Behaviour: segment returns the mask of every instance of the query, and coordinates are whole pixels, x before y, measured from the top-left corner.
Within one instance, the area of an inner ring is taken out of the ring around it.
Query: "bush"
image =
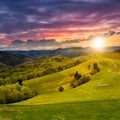
[[[98,70],[94,69],[90,71],[89,74],[92,75],[96,74],[98,72],[96,71]]]
[[[90,65],[88,65],[88,71],[90,69]]]
[[[88,82],[90,80],[91,76],[90,74],[86,74],[82,76],[84,77],[81,78],[81,84]]]
[[[87,74],[83,75],[80,79],[76,80],[77,79],[72,80],[71,84],[69,85],[73,88],[76,88],[77,86],[81,86],[80,85],[85,83],[89,81],[91,76],[90,74]]]
[[[1,104],[6,103],[11,103],[27,99],[33,97],[34,95],[30,88],[26,86],[22,86],[18,84],[16,84],[12,85],[0,86],[0,102]]]
[[[93,75],[100,71],[100,68],[97,62],[96,61],[93,65],[93,70],[92,70],[88,73],[91,75]]]
[[[75,87],[79,86],[79,80],[72,80],[70,86],[73,88],[77,88]]]
[[[59,68],[58,66],[58,70],[59,72],[64,70],[64,69],[61,65]]]
[[[78,60],[77,61],[76,60],[74,64],[75,66],[81,63],[80,62],[79,60]]]
[[[22,79],[18,79],[19,86],[20,84],[22,87]]]
[[[65,89],[61,86],[61,87],[58,88],[58,91],[61,92]]]
[[[23,92],[24,98],[25,99],[27,99],[32,97],[33,95],[32,91],[31,90],[31,89],[26,86],[22,86],[21,89],[22,94]]]
[[[20,101],[24,100],[25,97],[23,93],[19,91],[14,91],[14,93],[16,96],[16,101],[13,102]]]
[[[93,65],[93,67],[98,73],[100,70],[100,69],[97,62],[96,61]]]
[[[81,78],[81,74],[80,73],[79,75],[77,70],[74,76],[75,79],[77,80]]]

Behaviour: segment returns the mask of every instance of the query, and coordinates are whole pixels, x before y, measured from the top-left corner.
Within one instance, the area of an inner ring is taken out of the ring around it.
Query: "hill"
[[[1,67],[8,66],[15,66],[24,62],[31,60],[33,58],[23,55],[13,54],[5,52],[1,52],[0,50],[0,65]]]
[[[40,77],[34,78],[30,80],[26,80],[22,83],[27,86],[32,90],[37,92],[37,96],[34,97],[30,99],[12,104],[9,105],[4,108],[4,106],[2,106],[0,114],[1,114],[4,119],[6,115],[7,118],[18,119],[26,119],[24,120],[33,119],[39,119],[48,120],[46,119],[56,120],[61,119],[59,120],[64,120],[68,119],[73,120],[83,120],[81,119],[88,120],[109,120],[113,119],[115,120],[120,119],[119,112],[120,106],[119,108],[120,98],[119,93],[120,91],[119,86],[120,88],[120,83],[119,79],[120,75],[120,64],[119,55],[115,53],[111,54],[106,53],[104,54],[99,54],[95,55],[78,57],[74,58],[65,58],[66,62],[65,63],[68,61],[79,61],[83,61],[76,65],[58,72]],[[90,80],[83,84],[77,85],[76,87],[72,87],[71,84],[75,79],[76,70],[81,76],[80,81],[85,74],[90,74]],[[93,73],[92,73],[96,62],[99,67],[100,67],[100,71]],[[60,87],[63,87],[64,89],[61,93],[59,90]],[[53,63],[54,60],[56,60],[52,58],[52,62],[55,66],[58,64]],[[14,116],[15,112],[18,116],[16,117]],[[105,54],[109,56],[105,57]],[[63,57],[62,60],[64,61]]]
[[[105,58],[101,58],[97,59],[92,59],[79,65],[64,71],[57,73],[49,75],[39,78],[33,80],[27,81],[24,83],[27,85],[32,89],[37,91],[39,95],[29,100],[18,103],[19,104],[42,104],[55,103],[79,101],[99,100],[116,99],[120,99],[119,96],[119,92],[120,92],[119,88],[120,84],[119,79],[119,72],[118,68],[120,68],[120,64],[119,60],[113,60]],[[96,74],[92,76],[91,75],[91,79],[88,83],[81,85],[81,86],[74,89],[70,89],[69,86],[69,84],[72,78],[71,79],[70,74],[73,74],[77,70],[81,73],[83,74],[87,72],[87,68],[88,64],[93,64],[94,61],[98,60],[101,64],[102,70]],[[58,92],[58,88],[62,85],[65,89],[65,91],[61,93]],[[117,65],[117,67],[114,66]],[[83,68],[86,67],[85,69]]]
[[[83,55],[87,55],[92,53],[95,51],[93,49],[88,47],[84,48],[80,47],[71,47],[69,48],[59,48],[55,50],[36,50],[22,51],[6,51],[6,52],[14,54],[18,54],[25,55],[33,57],[50,56],[61,55],[62,56],[75,57]]]
[[[17,54],[30,56],[35,58],[38,57],[49,56],[53,56],[58,55],[72,57],[70,58],[74,57],[93,54],[95,53],[95,50],[93,48],[87,47],[68,47],[66,48],[60,48],[53,50],[27,50],[29,51],[20,50],[16,51],[18,50],[14,51],[10,50],[6,51],[8,53]],[[112,47],[108,47],[104,48],[104,50],[102,51],[106,52],[115,51],[120,49],[120,46],[110,46]]]
[[[25,62],[16,66],[12,67],[13,68],[1,69],[0,72],[0,85],[11,83],[12,84],[18,82],[19,79],[23,80],[21,81],[29,80],[34,78],[38,78],[46,75],[59,72],[72,67],[86,60],[85,56],[84,58],[79,60],[75,59],[72,59],[68,57],[62,56],[46,56],[48,57],[43,57],[35,59],[30,60],[32,61]]]
[[[19,103],[22,104],[25,102],[25,104],[39,104],[54,103],[57,98],[58,96],[59,100],[57,100],[58,104],[59,102],[78,101],[95,100],[110,99],[118,97],[117,94],[113,96],[112,95],[106,93],[105,95],[101,94],[106,91],[107,92],[111,91],[111,87],[117,90],[118,90],[119,86],[119,80],[118,82],[119,76],[119,72],[120,64],[119,60],[116,56],[116,53],[114,53],[114,58],[116,57],[116,59],[115,59],[110,58],[111,53],[109,56],[109,58],[101,57],[105,55],[103,54],[99,55],[85,56],[73,58],[72,59],[67,57],[56,56],[52,57],[46,57],[42,59],[38,59],[35,61],[28,62],[15,67],[15,68],[7,71],[6,74],[1,72],[1,76],[5,79],[4,75],[5,77],[6,75],[6,80],[7,82],[8,78],[14,79],[15,80],[10,82],[15,84],[18,80],[16,78],[24,80],[24,84],[28,86],[39,95],[29,100]],[[82,76],[81,79],[85,77],[85,75],[90,75],[90,81],[82,85],[79,82],[81,81],[76,82],[74,76],[76,73],[76,71]],[[98,63],[100,67],[100,71],[98,73],[94,72],[94,63]],[[59,90],[60,86],[64,88],[63,94],[59,94]],[[95,94],[97,96],[95,97],[89,96],[90,93],[91,95],[91,92]],[[10,77],[12,72],[13,73],[12,78]],[[52,97],[56,98],[53,101]],[[118,86],[113,86],[115,84]],[[79,93],[80,91],[81,95],[77,93]],[[33,77],[29,76],[32,75]],[[74,89],[72,88],[77,87]],[[72,98],[70,97],[73,96]]]

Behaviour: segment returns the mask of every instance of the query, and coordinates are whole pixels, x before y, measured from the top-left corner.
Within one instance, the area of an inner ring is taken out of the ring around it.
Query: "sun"
[[[93,46],[92,44],[93,48],[99,49],[103,49],[105,45],[104,40],[102,37],[97,37],[99,38],[95,38],[93,42]]]

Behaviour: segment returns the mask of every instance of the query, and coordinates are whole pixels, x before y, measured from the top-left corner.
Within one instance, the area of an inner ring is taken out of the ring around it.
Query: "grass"
[[[56,73],[27,81],[24,82],[24,84],[28,85],[31,89],[37,91],[38,95],[33,98],[20,102],[8,105],[1,105],[0,108],[0,114],[1,118],[0,119],[7,120],[7,119],[14,120],[47,120],[119,120],[120,118],[120,94],[119,96],[120,90],[120,79],[119,81],[120,75],[120,60],[118,59],[107,58],[100,56],[92,56],[87,58],[88,60],[76,66],[66,70]],[[100,63],[101,71],[92,76],[90,81],[76,88],[70,88],[69,84],[72,79],[74,78],[69,75],[74,73],[77,71],[82,74],[88,73],[91,70],[88,70],[88,65],[92,66],[94,62],[98,61],[99,65]],[[65,90],[62,92],[58,92],[58,87],[63,86]],[[78,58],[74,58],[74,60],[79,59],[80,59],[79,56]],[[101,86],[105,84],[107,84],[107,86]]]
[[[71,68],[63,71],[61,72],[55,73],[50,75],[46,75],[46,76],[34,79],[27,81],[24,82],[24,84],[25,84],[30,87],[32,87],[30,88],[38,92],[38,94],[43,94],[56,92],[58,89],[58,87],[63,86],[66,88],[64,89],[69,89],[69,87],[68,83],[70,83],[70,81],[74,78],[69,76],[71,75],[69,74],[74,74],[77,70],[80,73],[84,74],[84,73],[88,72],[87,67],[88,69],[88,64],[92,64],[95,60],[90,60],[86,62],[84,62],[81,64]],[[81,58],[77,58],[75,59],[79,59]]]
[[[120,67],[120,61],[118,60],[111,59],[105,58],[99,57],[101,58],[97,58],[91,59],[79,65],[69,69],[65,70],[61,72],[49,75],[39,78],[27,81],[24,83],[27,85],[32,89],[38,92],[38,95],[35,97],[31,99],[16,103],[18,105],[35,105],[48,104],[63,103],[72,102],[87,101],[98,100],[96,101],[103,100],[120,99],[119,92],[120,94],[120,88],[119,90],[120,83],[119,79],[120,75],[118,70],[117,72],[114,71]],[[91,65],[96,61],[97,61],[100,63],[101,67],[101,71],[91,77],[91,80],[87,83],[80,86],[76,88],[70,88],[70,82],[73,78],[72,79],[69,75],[72,73],[75,73],[76,70],[83,74],[87,72],[89,72],[87,68],[87,67],[90,63]],[[60,86],[63,86],[65,89],[62,93],[57,91]],[[114,68],[114,67],[113,63],[117,64],[117,68]],[[101,86],[104,84],[108,84],[108,86]],[[109,70],[110,68],[110,72]]]
[[[3,118],[8,118],[11,120],[119,120],[120,118],[120,100],[111,100],[107,101],[103,100],[105,101],[90,101],[82,102],[68,103],[58,104],[40,105],[27,105],[23,106],[13,105],[7,105],[0,107],[0,116]]]

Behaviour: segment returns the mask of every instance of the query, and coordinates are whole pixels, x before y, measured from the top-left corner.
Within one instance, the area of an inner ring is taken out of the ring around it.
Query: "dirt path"
[[[113,66],[112,68],[107,70],[107,71],[113,73],[117,73],[115,72],[111,71],[117,68],[117,64],[112,60],[109,60],[109,62],[111,62]],[[119,72],[118,74],[120,74]]]

